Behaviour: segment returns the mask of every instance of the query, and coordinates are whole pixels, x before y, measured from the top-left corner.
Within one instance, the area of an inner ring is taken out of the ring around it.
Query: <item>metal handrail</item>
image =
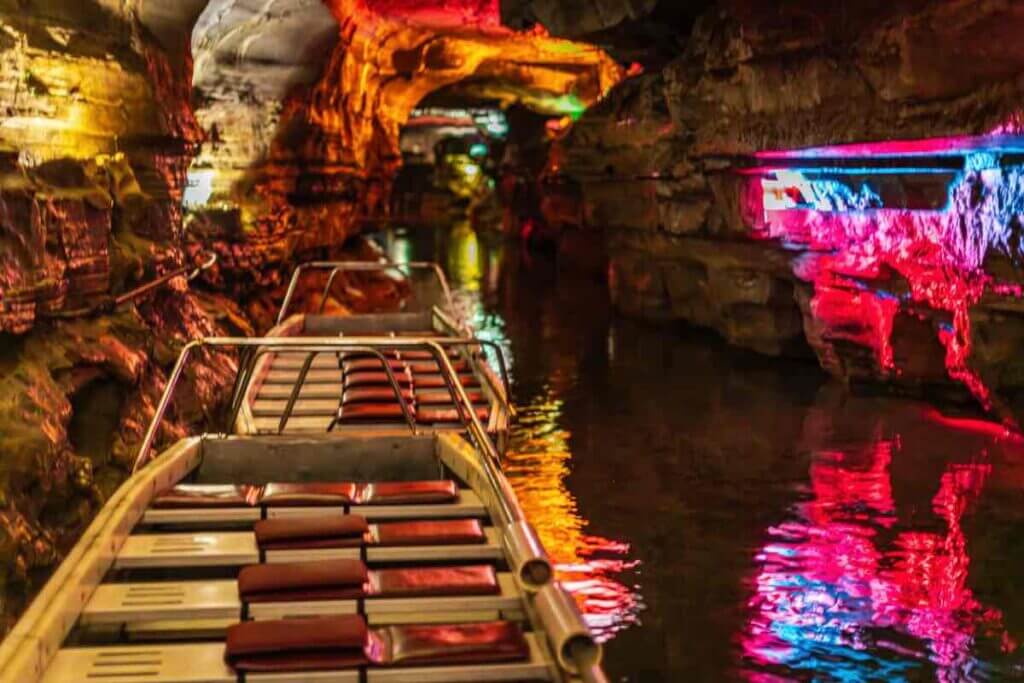
[[[435,359],[455,402],[470,437],[476,444],[485,478],[492,489],[500,494],[493,498],[501,524],[505,526],[527,521],[508,480],[501,474],[499,454],[477,415],[444,348],[435,340],[427,338],[415,339],[380,338],[281,338],[261,339],[239,338],[209,338],[191,342],[184,347],[169,378],[163,394],[142,443],[133,468],[133,474],[147,464],[154,440],[179,381],[194,349],[203,347],[281,349],[312,354],[306,359],[307,366],[315,353],[351,351],[374,353],[387,368],[388,362],[379,349],[427,349]],[[578,668],[577,675],[586,683],[608,683],[605,674],[584,649],[573,647],[569,655]],[[399,400],[405,404],[397,383],[391,375]]]
[[[77,309],[57,311],[45,314],[45,318],[64,319],[76,318],[103,312],[111,312],[119,306],[139,298],[179,277],[185,277],[187,282],[191,282],[203,272],[211,268],[217,263],[218,257],[215,252],[209,252],[208,257],[204,262],[194,267],[184,266],[169,272],[133,289],[112,298],[106,298],[95,304]]]
[[[488,382],[502,406],[509,415],[514,417],[516,413],[515,409],[511,402],[511,391],[510,378],[507,367],[504,351],[499,344],[491,340],[485,340],[474,337],[470,338],[437,338],[431,339],[443,347],[476,346],[491,348],[498,360],[499,371],[501,377],[502,387],[495,387],[491,378],[484,372],[484,380]]]
[[[245,355],[249,357],[245,368],[240,364],[228,419],[224,427],[224,433],[229,432],[236,423],[255,367],[259,360],[266,355],[282,353],[282,350],[271,345],[267,348],[259,348],[253,355],[251,347],[244,350]],[[312,365],[313,359],[322,353],[336,353],[340,357],[340,352],[317,350],[315,351],[305,351],[307,355],[287,402],[285,411],[282,415],[278,430],[279,434],[283,432],[291,416]],[[385,372],[388,376],[389,382],[402,409],[403,415],[412,434],[418,433],[412,413],[404,398],[399,384],[390,367],[386,367]],[[386,363],[385,357],[374,348],[348,348],[347,352],[363,353],[376,356],[382,363]],[[302,349],[288,348],[285,353],[302,353]],[[339,411],[343,396],[339,396]],[[333,424],[327,431],[333,431]]]
[[[281,324],[286,318],[303,272],[310,269],[324,270],[331,269],[326,286],[323,290],[320,311],[322,313],[324,303],[338,274],[345,271],[364,272],[387,271],[391,270],[401,272],[403,268],[414,269],[428,269],[434,272],[441,286],[447,304],[450,309],[454,310],[454,302],[449,285],[443,271],[437,263],[416,261],[406,263],[384,262],[340,261],[336,262],[311,262],[299,265],[294,272],[277,318],[277,324]]]
[[[387,371],[391,370],[380,350],[427,349],[435,359],[459,413],[460,420],[479,448],[493,463],[499,463],[500,456],[477,415],[443,347],[436,340],[420,338],[371,337],[327,338],[309,337],[305,338],[209,338],[186,344],[168,378],[166,387],[142,442],[133,467],[133,473],[146,464],[159,429],[186,366],[195,350],[206,347],[257,349],[251,360],[239,369],[240,376],[236,378],[236,386],[243,376],[251,377],[253,368],[261,354],[284,351],[312,353],[351,351],[376,355],[381,360]],[[411,415],[396,379],[392,372],[389,377],[407,419]],[[245,387],[237,387],[234,398],[239,408],[244,400]],[[517,515],[509,515],[509,521],[522,520],[521,512]]]

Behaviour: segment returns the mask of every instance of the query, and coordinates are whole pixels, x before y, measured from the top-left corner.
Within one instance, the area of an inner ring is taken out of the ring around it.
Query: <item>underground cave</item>
[[[1006,0],[855,0],[850,2],[710,0],[0,0],[0,681],[219,683],[273,681],[998,681],[1024,678],[1024,432],[1024,5]]]

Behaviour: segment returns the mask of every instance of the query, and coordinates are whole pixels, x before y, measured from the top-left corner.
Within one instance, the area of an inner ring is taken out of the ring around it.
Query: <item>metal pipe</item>
[[[301,390],[304,385],[313,361],[318,354],[312,352],[307,354],[302,366],[298,377],[293,387],[288,399],[285,410],[282,414],[279,423],[278,430],[278,434],[282,434],[290,418]]]
[[[44,315],[48,318],[63,319],[75,318],[102,312],[112,312],[114,308],[139,298],[178,277],[185,276],[188,282],[195,279],[199,274],[215,265],[218,259],[216,253],[210,252],[209,258],[204,262],[190,271],[188,267],[179,268],[118,296],[106,299],[94,305],[70,310],[53,312]]]
[[[321,296],[321,301],[317,313],[322,315],[326,307],[327,298],[329,295],[337,276],[342,271],[338,268],[333,268],[330,274]]]
[[[525,518],[519,505],[512,505],[508,500],[514,500],[514,494],[506,480],[495,472],[500,462],[500,456],[481,423],[445,351],[437,341],[429,339],[382,337],[356,337],[338,338],[334,337],[278,338],[227,338],[215,337],[189,343],[182,351],[143,443],[133,471],[139,468],[152,444],[159,424],[162,420],[171,396],[192,350],[201,346],[216,346],[242,348],[259,348],[263,353],[278,349],[293,352],[312,352],[328,350],[365,350],[378,356],[386,367],[386,359],[373,348],[403,349],[426,348],[434,355],[470,435],[484,455],[485,471],[494,486],[502,491],[505,499],[500,506],[504,523],[511,523]],[[396,379],[393,386],[400,401],[404,400]]]
[[[240,354],[238,371],[237,371],[227,418],[222,431],[226,434],[231,432],[237,422],[238,416],[248,390],[255,367],[262,354],[254,352],[253,348],[244,348]]]
[[[304,264],[300,264],[293,273],[289,286],[279,312],[276,323],[280,325],[283,321],[295,292],[302,273],[307,266]]]
[[[505,408],[511,413],[514,413],[514,408],[511,404],[510,399],[510,381],[503,350],[498,344],[492,341],[475,338],[462,339],[441,339],[435,340],[443,346],[473,346],[478,345],[482,347],[491,347],[498,359],[499,369],[503,386],[501,398],[505,404]]]
[[[277,324],[281,324],[285,320],[296,291],[302,272],[311,269],[332,269],[332,273],[329,277],[329,285],[333,285],[333,278],[337,272],[345,271],[370,272],[374,271],[393,270],[401,272],[402,268],[432,270],[439,281],[445,301],[449,308],[454,309],[454,302],[449,284],[443,271],[437,263],[415,261],[406,263],[346,261],[328,262],[315,261],[299,265],[294,272],[277,318]]]
[[[133,474],[139,470],[148,460],[148,454],[152,446],[178,382],[193,350],[206,344],[203,340],[196,340],[185,345],[167,381],[166,385],[151,422],[144,437],[132,469]]]
[[[511,524],[525,519],[525,515],[516,501],[515,494],[507,480],[500,472],[500,456],[479,419],[462,385],[457,379],[457,375],[447,355],[440,344],[432,340],[424,340],[423,344],[433,351],[450,382],[450,389],[466,409],[468,416],[468,428],[478,448],[483,451],[483,469],[490,485],[502,494],[497,501],[503,524]]]

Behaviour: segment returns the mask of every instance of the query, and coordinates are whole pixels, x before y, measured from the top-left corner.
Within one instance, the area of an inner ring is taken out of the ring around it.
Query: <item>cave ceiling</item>
[[[251,190],[255,169],[295,163],[366,169],[368,174],[391,173],[399,158],[398,135],[412,109],[429,94],[465,80],[464,97],[527,106],[549,115],[576,115],[608,91],[623,76],[619,65],[597,48],[548,35],[544,31],[516,32],[502,25],[498,0],[214,0],[175,4],[154,0],[143,5],[138,16],[173,56],[189,32],[193,110],[207,137],[193,165],[198,168],[218,169],[213,184],[213,196],[236,201],[239,193]]]

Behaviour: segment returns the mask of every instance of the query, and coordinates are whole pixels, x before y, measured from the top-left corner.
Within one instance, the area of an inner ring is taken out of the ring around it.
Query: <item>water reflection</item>
[[[1015,653],[1018,645],[1005,626],[1002,611],[978,598],[969,585],[971,564],[964,524],[990,480],[994,465],[1020,455],[1019,441],[985,430],[940,428],[933,411],[916,406],[890,405],[890,414],[861,436],[851,437],[853,424],[871,423],[867,415],[837,427],[833,413],[812,409],[807,420],[805,443],[811,454],[808,498],[792,506],[787,517],[767,530],[767,543],[754,559],[759,568],[750,605],[752,612],[742,643],[749,666],[748,679],[758,681],[768,672],[806,672],[821,680],[917,680],[926,675],[945,682],[1009,677],[1015,670],[998,666],[1003,655]],[[895,459],[919,459],[922,452],[930,455],[903,501],[894,489],[893,471]],[[915,500],[929,485],[933,492],[926,506]]]
[[[499,241],[485,244],[468,222],[455,225],[442,236],[441,255],[460,314],[471,322],[478,337],[494,342],[504,351],[514,384],[513,396],[519,414],[504,467],[517,496],[555,564],[559,578],[576,598],[589,624],[603,640],[637,620],[639,598],[635,587],[625,585],[619,580],[624,571],[635,568],[627,544],[587,533],[588,521],[584,518],[566,484],[572,457],[569,441],[572,433],[564,426],[562,398],[568,386],[576,382],[574,358],[559,358],[547,371],[540,386],[516,380],[516,349],[512,348],[506,321],[495,305],[502,292],[507,245]],[[408,250],[388,250],[400,254]]]
[[[683,680],[711,681],[1024,680],[1020,642],[1024,627],[1024,449],[995,424],[945,418],[924,405],[888,399],[856,398],[827,383],[814,366],[730,351],[714,338],[676,329],[648,327],[612,317],[601,284],[560,271],[544,259],[460,225],[436,235],[417,232],[411,254],[446,264],[460,303],[481,336],[499,342],[514,367],[513,398],[520,412],[506,467],[524,507],[595,628],[607,639],[606,662],[612,680],[642,683]]]

